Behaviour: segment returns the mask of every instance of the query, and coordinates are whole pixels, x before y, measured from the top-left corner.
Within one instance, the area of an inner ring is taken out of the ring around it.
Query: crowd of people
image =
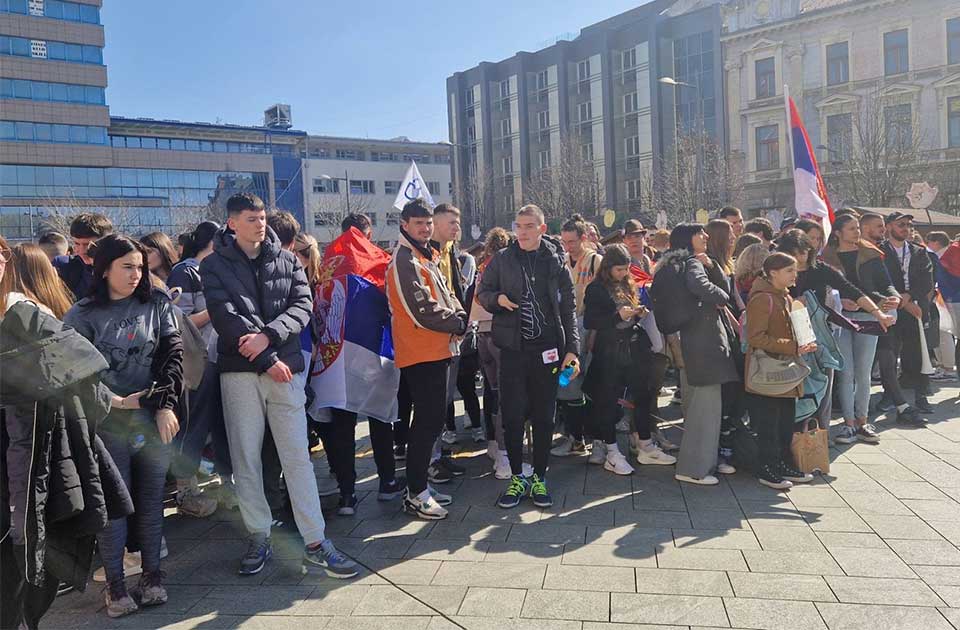
[[[551,236],[540,208],[528,204],[517,210],[511,231],[493,227],[472,254],[460,248],[460,209],[416,199],[402,208],[399,241],[389,257],[382,287],[397,378],[397,417],[391,422],[370,418],[369,431],[382,501],[401,500],[403,512],[427,520],[445,519],[454,497],[435,488],[466,473],[449,449],[459,441],[453,401],[459,391],[471,440],[486,447],[494,477],[506,483],[496,505],[509,510],[528,500],[541,509],[553,505],[549,459],[582,456],[614,475],[631,475],[638,466],[674,466],[678,482],[708,486],[744,466],[765,486],[780,490],[814,479],[790,454],[792,435],[810,424],[828,430],[838,403],[843,422],[833,429],[836,443],[879,442],[871,412],[910,426],[924,425],[933,380],[954,379],[960,330],[960,243],[937,231],[917,243],[911,215],[838,212],[832,226],[792,218],[777,229],[763,217],[745,221],[739,209],[724,206],[708,224],[684,223],[651,233],[635,218],[602,241],[598,227],[574,214]],[[169,480],[175,480],[174,502],[182,515],[205,519],[219,508],[238,509],[250,540],[237,571],[257,575],[272,558],[271,530],[294,524],[304,542],[303,565],[341,579],[355,576],[359,568],[327,537],[320,495],[337,494],[336,517],[356,513],[356,409],[333,409],[320,421],[311,414],[309,381],[324,323],[324,253],[290,213],[268,210],[257,196],[243,193],[228,199],[226,225],[206,221],[175,241],[161,231],[134,238],[116,233],[106,216],[82,213],[73,220],[69,236],[47,233],[36,243],[0,244],[0,353],[41,362],[40,376],[7,369],[0,375],[3,498],[4,564],[4,617],[34,627],[62,583],[84,586],[96,537],[108,616],[119,617],[165,602],[163,507]],[[664,435],[658,399],[669,381],[676,381],[673,401],[682,405],[683,437],[678,448]],[[67,501],[100,525],[71,531],[56,527],[43,510]],[[71,488],[58,459],[96,450],[98,463]],[[342,232],[374,249],[369,217],[353,213],[343,220]],[[328,492],[319,488],[310,450],[321,444],[337,487]],[[58,417],[83,416],[86,438],[72,436],[41,410],[69,408]],[[62,539],[71,537],[88,541],[62,570]],[[201,489],[197,469],[208,458],[221,482]],[[797,329],[796,311],[829,314],[829,321],[812,316],[811,331]],[[85,350],[87,373],[61,364]],[[870,408],[872,379],[881,381],[884,395]],[[47,457],[47,477],[39,478],[30,462]],[[66,446],[44,451],[37,435]],[[137,586],[128,592],[125,578],[138,573]]]

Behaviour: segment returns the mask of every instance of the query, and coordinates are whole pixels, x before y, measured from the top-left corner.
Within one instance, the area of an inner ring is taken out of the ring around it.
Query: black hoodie
[[[283,250],[275,233],[269,228],[259,256],[251,260],[238,246],[233,232],[224,227],[215,236],[214,252],[203,260],[200,266],[204,294],[213,325],[218,334],[218,366],[221,372],[264,372],[280,359],[295,373],[302,372],[305,368],[299,337],[301,330],[309,323],[312,311],[312,297],[305,272],[293,253]],[[244,334],[263,332],[270,340],[269,347],[251,361],[239,353],[239,340]]]

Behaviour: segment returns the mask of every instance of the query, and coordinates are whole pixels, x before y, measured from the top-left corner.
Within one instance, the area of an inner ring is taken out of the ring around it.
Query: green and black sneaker
[[[535,474],[532,477],[530,485],[530,495],[535,506],[542,508],[550,508],[553,504],[552,498],[547,489],[545,481]]]
[[[507,509],[513,508],[517,506],[530,489],[530,483],[525,477],[515,475],[512,476],[507,490],[502,494],[498,500],[497,505],[502,508]]]

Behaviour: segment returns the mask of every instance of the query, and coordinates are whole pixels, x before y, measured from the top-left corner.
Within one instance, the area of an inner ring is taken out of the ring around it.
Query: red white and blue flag
[[[310,410],[317,418],[319,410],[327,408],[344,409],[382,421],[392,422],[397,419],[397,394],[401,372],[395,365],[388,303],[384,292],[385,274],[391,256],[371,242],[355,227],[331,242],[325,250],[314,306],[318,337],[311,369],[311,387],[316,395]]]
[[[809,138],[794,102],[784,85],[787,119],[789,124],[794,172],[795,208],[798,217],[817,220],[824,226],[825,236],[829,234],[831,225],[834,219],[834,211],[830,204],[825,186]]]

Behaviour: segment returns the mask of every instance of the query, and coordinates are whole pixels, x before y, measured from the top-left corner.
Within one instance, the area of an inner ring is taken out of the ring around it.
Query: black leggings
[[[349,498],[355,493],[356,473],[355,465],[356,445],[355,436],[357,421],[357,413],[339,409],[331,409],[332,419],[328,424],[326,436],[330,448],[326,451],[329,464],[337,479],[342,498]],[[395,474],[395,466],[392,450],[392,428],[390,424],[373,419],[369,419],[370,440],[381,485],[393,481]]]
[[[410,392],[403,370],[401,370],[401,376],[398,391],[398,420],[393,426],[393,441],[396,446],[406,447],[407,443],[407,435],[409,430],[413,409],[413,401]]]
[[[479,369],[479,355],[476,351],[471,354],[461,356],[458,363],[458,370],[456,382],[456,387],[464,403],[466,414],[470,421],[470,427],[482,427],[480,402],[476,392],[476,374]],[[456,431],[454,403],[452,399],[448,405],[446,428],[452,431]]]
[[[639,352],[633,357],[629,368],[617,370],[611,376],[615,377],[615,382],[604,383],[593,400],[593,414],[595,418],[598,437],[608,444],[616,444],[616,425],[620,418],[618,401],[626,389],[634,405],[633,416],[634,429],[642,440],[649,440],[651,436],[651,407],[659,388],[654,378],[656,373],[653,354],[649,352]]]
[[[782,462],[790,461],[789,450],[794,430],[796,399],[767,397],[754,394],[746,394],[746,401],[751,420],[751,427],[758,435],[759,458],[761,465],[769,466],[775,471]]]

